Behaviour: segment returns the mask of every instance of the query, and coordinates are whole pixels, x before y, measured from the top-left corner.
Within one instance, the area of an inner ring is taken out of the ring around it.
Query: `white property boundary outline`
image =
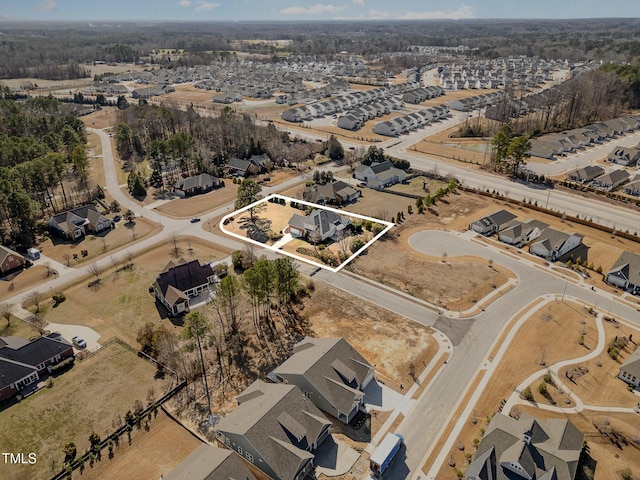
[[[395,225],[394,223],[350,212],[321,205],[277,194],[272,194],[268,196],[242,208],[224,216],[221,220],[219,225],[222,232],[228,235],[238,239],[275,252],[291,257],[295,259],[327,270],[336,273],[349,263],[376,241],[389,231]],[[333,268],[287,251],[278,249],[230,231],[225,228],[225,221],[229,218],[233,217],[258,205],[268,201],[273,198],[283,199],[287,202],[293,202],[319,209],[332,211],[340,215],[374,222],[387,226],[380,233],[376,235],[362,247],[337,267]]]

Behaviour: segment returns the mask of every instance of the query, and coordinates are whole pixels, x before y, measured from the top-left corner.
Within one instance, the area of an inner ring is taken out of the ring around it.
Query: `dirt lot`
[[[102,461],[97,462],[92,469],[87,464],[83,474],[77,477],[86,480],[95,480],[108,479],[112,480],[145,479],[156,479],[168,473],[198,447],[201,443],[190,433],[160,410],[158,417],[151,421],[149,431],[142,429],[133,431],[131,445],[128,445],[125,435],[119,446],[115,447],[113,460],[108,458],[108,452],[105,448]]]
[[[101,129],[113,126],[115,126],[117,117],[117,107],[102,107],[101,110],[96,111],[90,114],[80,117],[87,127]]]
[[[10,470],[3,468],[3,478],[10,480],[24,478],[47,478],[62,468],[63,455],[62,446],[69,441],[74,441],[79,452],[84,452],[89,446],[88,437],[92,430],[103,436],[113,430],[112,422],[116,414],[124,415],[132,407],[135,400],[146,402],[150,389],[153,389],[153,398],[158,398],[169,388],[171,380],[154,380],[156,368],[119,344],[113,344],[95,355],[77,364],[70,370],[56,377],[51,388],[45,388],[19,403],[12,405],[0,412],[0,443],[6,451],[19,452],[36,452],[39,460],[34,466],[28,465]]]
[[[376,365],[376,376],[384,381],[386,385],[400,391],[399,384],[410,385],[413,381],[409,374],[409,366],[413,362],[417,377],[437,352],[437,344],[432,335],[433,331],[428,327],[423,326],[339,290],[317,282],[316,288],[311,300],[304,310],[310,321],[314,335],[320,337],[343,337],[357,349],[371,364]]]
[[[118,336],[132,345],[137,345],[135,340],[138,329],[146,322],[160,320],[160,316],[153,297],[147,290],[167,263],[181,257],[188,261],[197,259],[202,262],[219,260],[227,256],[229,252],[217,249],[199,240],[180,237],[178,242],[179,256],[175,256],[172,242],[168,242],[135,258],[133,270],[125,270],[116,274],[113,267],[102,274],[101,284],[96,288],[87,286],[93,277],[87,279],[83,282],[65,289],[67,300],[46,314],[46,320],[53,322],[67,324],[81,324],[92,328],[102,335],[101,342],[113,336]],[[163,320],[169,328],[174,328],[168,320]],[[121,267],[123,259],[118,256]]]
[[[516,386],[530,374],[543,368],[540,364],[543,357],[546,364],[550,365],[561,360],[578,357],[585,354],[597,344],[595,321],[593,317],[584,312],[582,305],[558,302],[553,302],[537,309],[527,321],[522,325],[487,385],[474,410],[477,423],[473,424],[470,419],[465,425],[456,442],[462,443],[465,447],[464,452],[454,447],[449,456],[454,459],[456,467],[443,466],[438,477],[447,480],[454,480],[456,471],[469,462],[465,459],[465,453],[473,453],[473,439],[482,437],[481,428],[486,428],[485,419],[495,414],[502,399],[508,397]],[[583,328],[586,333],[584,346],[578,345],[577,341]],[[550,339],[570,339],[566,341],[551,343]],[[587,323],[581,324],[582,319]]]
[[[442,259],[421,254],[409,246],[408,239],[413,233],[426,229],[454,228],[458,224],[457,220],[477,208],[477,204],[474,198],[465,194],[446,197],[448,203],[441,202],[433,210],[437,215],[432,213],[405,215],[406,221],[391,230],[389,235],[372,245],[365,254],[354,261],[348,268],[357,273],[395,288],[427,301],[441,305],[449,309],[467,309],[493,290],[506,282],[513,274],[506,269],[487,260],[474,257],[446,257],[446,264]],[[374,196],[385,196],[388,202],[400,198],[402,202],[411,200],[380,192],[371,192],[367,190],[365,197]],[[359,202],[352,207],[355,212],[360,205]],[[394,256],[388,255],[389,249],[394,249]]]
[[[160,231],[162,226],[145,218],[136,218],[134,224],[128,224],[123,220],[117,223],[115,229],[106,231],[99,234],[86,236],[82,240],[74,242],[63,240],[59,237],[50,237],[37,246],[43,254],[61,263],[73,266],[79,265],[87,261],[94,261],[98,258],[108,255],[132,242],[156,233]],[[80,252],[85,249],[89,254],[83,257]],[[68,261],[66,255],[71,257]],[[78,258],[72,258],[76,254]]]

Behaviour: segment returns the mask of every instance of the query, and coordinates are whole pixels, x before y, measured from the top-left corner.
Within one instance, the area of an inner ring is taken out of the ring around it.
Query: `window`
[[[231,443],[229,438],[227,438],[225,439],[225,443],[229,448],[231,445]]]
[[[242,455],[243,451],[241,445],[240,447],[239,444],[237,449],[239,454]]]
[[[246,452],[245,456],[248,461],[253,464],[254,462],[254,457],[250,453]]]

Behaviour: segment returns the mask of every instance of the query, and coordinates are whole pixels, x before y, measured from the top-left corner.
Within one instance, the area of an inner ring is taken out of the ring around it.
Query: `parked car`
[[[82,349],[86,348],[86,341],[80,337],[76,336],[75,335],[72,339],[72,342],[77,348]]]
[[[117,215],[113,217],[113,221],[115,222],[119,222],[121,219],[122,218],[121,215]]]
[[[192,223],[196,223],[201,221],[202,220],[198,217],[193,217],[195,218],[191,218],[190,222]]]
[[[313,276],[317,274],[321,269],[322,268],[318,267],[314,269],[310,274],[310,276]]]

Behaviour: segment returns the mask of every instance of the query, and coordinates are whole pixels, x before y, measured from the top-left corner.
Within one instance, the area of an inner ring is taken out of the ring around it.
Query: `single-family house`
[[[636,175],[630,182],[623,186],[622,191],[627,194],[636,196],[640,195],[640,175]]]
[[[605,170],[601,167],[597,166],[589,165],[578,169],[571,172],[567,175],[567,180],[574,182],[585,184],[591,181],[597,177],[604,174]]]
[[[241,159],[234,157],[227,162],[227,166],[229,175],[233,175],[241,177],[246,177],[250,175],[254,175],[259,172],[259,167],[247,159]]]
[[[0,273],[4,274],[21,269],[24,265],[24,257],[18,253],[12,250],[7,247],[0,245]]]
[[[91,204],[58,214],[50,218],[48,224],[51,228],[60,233],[67,238],[73,240],[80,238],[90,232],[94,234],[112,228],[113,224],[112,220],[99,213],[95,205]]]
[[[309,216],[294,214],[289,221],[285,233],[289,233],[295,238],[310,236],[316,236],[318,241],[323,241],[327,239],[338,241],[341,237],[345,235],[345,229],[351,224],[351,220],[347,217],[342,216],[333,211],[321,209],[314,209]]]
[[[280,114],[282,119],[290,122],[297,123],[302,122],[302,118],[301,113],[299,108],[291,108],[293,109],[288,109],[284,111]]]
[[[272,384],[257,380],[246,389],[237,397],[238,407],[220,421],[216,427],[216,438],[219,443],[234,451],[274,480],[303,480],[308,474],[313,474],[315,451],[331,433],[331,423],[313,403],[294,385]]]
[[[607,158],[607,161],[620,165],[625,166],[635,166],[640,158],[640,148],[636,147],[626,147],[616,146]]]
[[[629,291],[635,294],[640,293],[640,255],[634,254],[625,250],[616,261],[612,267],[607,273],[605,277],[606,282],[615,286]]]
[[[471,229],[475,232],[484,235],[492,235],[493,233],[500,232],[510,226],[512,221],[516,218],[516,215],[505,210],[500,210],[471,223]]]
[[[314,203],[321,204],[341,205],[352,201],[358,198],[361,194],[361,192],[343,181],[339,180],[322,185],[314,185],[305,190],[303,194],[304,200]]]
[[[207,173],[202,173],[198,175],[181,179],[173,185],[173,192],[182,197],[190,196],[205,193],[221,185],[221,180]]]
[[[404,182],[407,173],[403,170],[395,167],[391,161],[386,160],[382,162],[374,163],[370,165],[361,164],[356,167],[354,175],[356,179],[366,182],[368,187],[376,189],[384,188],[394,184]]]
[[[201,265],[198,260],[187,262],[183,259],[180,259],[177,264],[170,261],[165,268],[156,279],[152,287],[156,298],[159,301],[167,308],[171,315],[178,315],[189,311],[189,298],[195,297],[207,290],[218,279],[209,264]]]
[[[530,246],[530,253],[531,253],[550,261],[562,260],[573,256],[575,260],[579,256],[582,261],[586,260],[586,249],[580,249],[580,252],[573,252],[579,247],[583,245],[582,242],[583,236],[577,233],[569,234],[550,228],[546,228],[538,238],[539,239]]]
[[[256,478],[243,461],[233,451],[223,448],[218,448],[203,443],[172,470],[161,479],[166,480],[227,480],[231,479],[246,480],[256,480]]]
[[[70,358],[74,358],[73,346],[58,333],[53,332],[30,341],[17,337],[0,337],[0,401],[10,398],[19,393],[24,388],[39,380],[41,375],[51,371],[62,362]]]
[[[526,413],[521,414],[518,420],[498,412],[492,419],[479,445],[474,459],[470,464],[466,472],[466,480],[496,480],[501,479],[524,480],[574,480],[583,446],[584,436],[568,419],[538,419]]]
[[[640,348],[636,348],[620,367],[618,377],[630,385],[634,386],[636,388],[640,387]]]
[[[364,389],[374,377],[374,367],[347,342],[342,338],[315,338],[307,337],[294,346],[293,355],[274,370],[272,374],[276,382],[296,385],[318,408],[345,423],[351,422],[359,410],[364,409]]]
[[[548,227],[548,225],[537,220],[529,219],[522,222],[514,221],[510,226],[499,232],[499,240],[510,245],[522,245],[530,242],[536,239],[541,235],[542,231]]]
[[[616,187],[629,181],[630,174],[626,170],[622,169],[618,169],[606,174],[601,175],[592,180],[592,184],[594,187],[609,191],[613,190]]]

